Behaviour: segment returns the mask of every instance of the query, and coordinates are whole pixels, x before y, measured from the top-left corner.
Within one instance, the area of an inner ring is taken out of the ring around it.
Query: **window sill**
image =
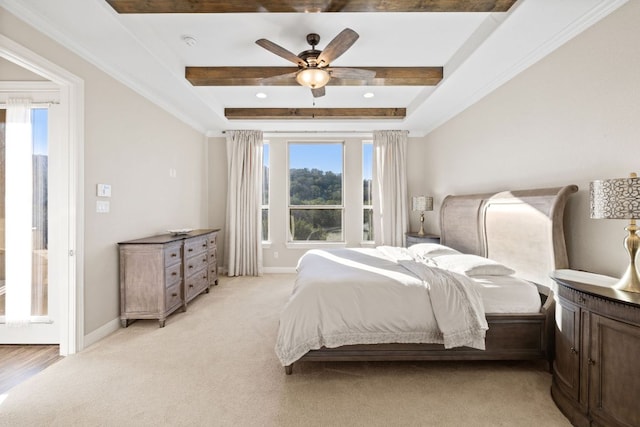
[[[346,242],[287,242],[285,246],[289,249],[301,249],[322,248],[342,248],[346,247]]]

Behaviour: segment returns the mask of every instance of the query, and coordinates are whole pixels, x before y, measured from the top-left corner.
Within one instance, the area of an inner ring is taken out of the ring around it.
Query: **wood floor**
[[[11,388],[41,371],[62,358],[59,354],[59,345],[0,345],[0,395],[3,394]]]

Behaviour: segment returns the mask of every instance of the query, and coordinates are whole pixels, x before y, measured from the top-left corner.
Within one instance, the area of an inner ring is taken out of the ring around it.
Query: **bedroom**
[[[588,218],[587,184],[594,179],[620,177],[637,170],[638,136],[640,49],[637,44],[640,6],[631,1],[428,135],[409,139],[409,194],[430,193],[441,199],[444,195],[489,191],[506,188],[532,188],[575,183],[581,188],[568,205],[568,247],[571,267],[619,277],[627,263],[621,243],[624,225],[614,221],[595,221]],[[117,256],[113,249],[114,242],[150,234],[184,224],[201,224],[219,228],[224,222],[226,187],[224,138],[208,138],[163,110],[4,9],[0,10],[1,34],[85,79],[83,211],[84,215],[83,312],[79,314],[83,327],[82,338],[86,347],[114,330],[118,322]],[[109,182],[114,190],[111,215],[95,214],[95,183]],[[288,255],[274,244],[264,252],[265,267],[290,267],[298,254]],[[429,231],[438,231],[436,214],[426,214]],[[177,179],[170,179],[166,171],[173,167],[178,171]],[[417,219],[412,215],[412,229],[416,229]],[[4,81],[17,79],[12,73]],[[277,249],[279,258],[272,256]]]

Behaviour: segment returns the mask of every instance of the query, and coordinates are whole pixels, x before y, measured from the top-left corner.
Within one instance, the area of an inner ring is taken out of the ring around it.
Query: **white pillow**
[[[469,276],[506,276],[515,274],[515,270],[505,266],[493,260],[476,255],[468,254],[451,254],[447,255],[443,255],[432,258],[431,262],[440,268],[452,271]]]
[[[430,258],[442,255],[462,254],[459,251],[443,245],[435,243],[419,243],[411,246],[407,248],[410,254],[415,258]]]

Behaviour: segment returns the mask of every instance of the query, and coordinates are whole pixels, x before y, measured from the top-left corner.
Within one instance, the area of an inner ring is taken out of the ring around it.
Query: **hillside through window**
[[[343,226],[343,213],[344,209],[343,194],[343,157],[344,149],[342,143],[289,143],[289,200],[288,204],[290,240],[295,242],[312,241],[344,241]]]
[[[373,158],[373,143],[369,142],[365,142],[362,147],[363,159],[362,169],[363,197],[362,205],[363,211],[363,236],[362,238],[364,242],[374,241],[373,213],[372,190]]]

